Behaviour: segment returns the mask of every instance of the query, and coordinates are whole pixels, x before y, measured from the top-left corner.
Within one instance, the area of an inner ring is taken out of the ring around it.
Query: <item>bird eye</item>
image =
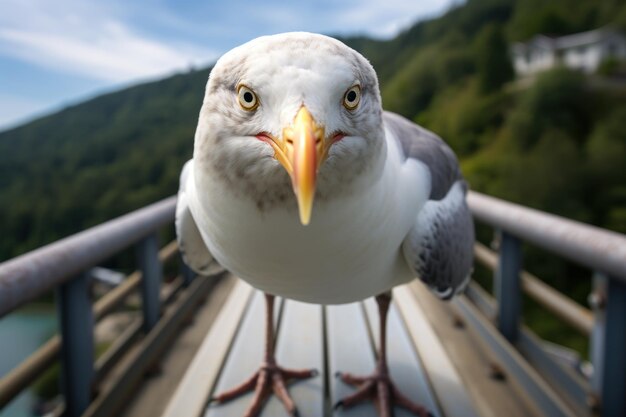
[[[246,86],[242,84],[237,88],[238,96],[238,100],[240,105],[244,110],[251,111],[257,108],[259,104],[259,101],[256,94],[252,90]]]
[[[344,96],[343,104],[346,109],[351,110],[356,109],[359,104],[361,96],[361,90],[359,85],[355,85],[347,90]]]

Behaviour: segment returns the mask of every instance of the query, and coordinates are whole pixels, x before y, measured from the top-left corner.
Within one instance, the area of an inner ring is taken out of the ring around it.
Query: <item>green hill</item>
[[[140,85],[117,92],[101,96],[0,134],[0,234],[0,259],[5,259],[134,209],[176,192],[180,169],[184,161],[191,156],[193,138],[202,96],[209,70],[200,70],[178,75],[159,81]]]

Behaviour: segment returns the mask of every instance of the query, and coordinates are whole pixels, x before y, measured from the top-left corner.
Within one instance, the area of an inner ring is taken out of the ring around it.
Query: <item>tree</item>
[[[485,27],[478,35],[475,42],[475,60],[478,73],[479,88],[482,92],[487,93],[495,91],[501,88],[503,84],[513,79],[514,74],[508,50],[508,46],[503,34],[501,25],[491,24]]]
[[[593,96],[585,87],[585,77],[580,73],[562,68],[558,68],[539,75],[531,88],[523,92],[519,98],[519,103],[511,114],[508,123],[515,141],[522,149],[528,149],[534,145],[546,130],[553,128],[563,131],[566,135],[579,143],[583,143],[592,125],[594,103]]]

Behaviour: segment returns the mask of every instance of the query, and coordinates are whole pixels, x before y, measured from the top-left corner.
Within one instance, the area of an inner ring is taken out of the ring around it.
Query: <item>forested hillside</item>
[[[370,58],[380,77],[384,106],[408,117],[441,135],[456,151],[473,189],[626,233],[626,129],[626,92],[625,88],[597,89],[588,77],[563,69],[551,70],[527,85],[516,84],[507,51],[511,42],[525,40],[538,33],[560,35],[593,29],[610,24],[626,29],[626,4],[617,0],[518,0],[471,0],[438,18],[418,23],[387,42],[361,37],[341,39]],[[209,69],[190,72],[104,95],[0,134],[0,261],[175,193],[181,164],[191,156],[194,130]],[[560,267],[539,267],[540,272],[563,272]],[[580,300],[585,290],[575,290]]]
[[[208,73],[208,69],[174,76],[161,81],[140,85],[118,92],[101,96],[9,131],[0,134],[0,260],[5,259],[173,194],[177,191],[179,173],[183,162],[191,156],[194,130]]]

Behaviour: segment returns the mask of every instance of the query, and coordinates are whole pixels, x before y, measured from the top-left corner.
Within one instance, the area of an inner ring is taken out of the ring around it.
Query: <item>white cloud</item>
[[[350,32],[357,32],[385,38],[393,37],[400,31],[409,27],[418,20],[423,20],[442,13],[461,0],[425,0],[417,1],[395,0],[369,0],[350,3],[348,7],[339,10],[331,15],[331,24],[340,28],[345,21]],[[344,29],[341,33],[347,33]]]
[[[417,2],[402,0],[373,0],[361,1],[349,0],[332,6],[308,7],[292,3],[264,2],[260,4],[238,0],[231,0],[229,7],[218,8],[216,16],[189,16],[185,19],[158,3],[138,6],[114,0],[106,2],[91,0],[4,0],[0,18],[0,54],[59,72],[118,83],[165,74],[194,65],[208,64],[223,53],[224,44],[241,43],[263,34],[291,30],[306,30],[338,34],[361,33],[389,37],[411,24],[419,16],[424,17],[444,10],[460,0],[425,0]],[[161,34],[153,29],[150,33],[141,32],[139,27],[147,22],[169,28],[169,36]],[[192,37],[194,41],[181,41],[180,36]],[[215,49],[207,48],[205,42],[210,42]]]
[[[47,2],[35,1],[23,3],[13,2],[8,10],[13,10],[0,19],[0,54],[18,58],[39,66],[94,79],[121,82],[139,78],[151,77],[195,65],[207,63],[218,55],[215,51],[182,42],[160,40],[131,30],[127,25],[106,11],[99,13],[99,9],[74,7],[75,2],[71,0],[63,0],[55,2]],[[50,3],[54,4],[59,8],[49,8]]]
[[[236,3],[247,3],[238,5],[240,10],[246,9],[246,15],[240,17],[241,21],[248,23],[251,27],[256,27],[254,23],[262,22],[256,30],[273,33],[288,30],[309,30],[329,34],[337,34],[348,35],[356,33],[385,38],[393,37],[401,30],[407,28],[419,19],[425,19],[444,12],[453,5],[464,0],[423,0],[417,1],[395,0],[349,0],[333,3],[332,7],[323,6],[303,8],[300,3],[293,2],[287,5],[277,1],[263,2],[249,2],[232,0]]]
[[[11,61],[22,61],[38,68],[36,76],[23,86],[16,82],[11,84],[11,96],[0,96],[0,128],[45,109],[58,108],[69,101],[77,101],[103,87],[108,89],[137,82],[142,79],[158,77],[193,66],[207,65],[228,49],[261,35],[292,30],[305,30],[328,34],[364,34],[380,37],[390,37],[420,19],[440,13],[463,0],[422,0],[418,1],[396,0],[357,0],[301,2],[230,0],[226,3],[200,1],[181,2],[158,0],[135,2],[119,0],[0,0],[0,64],[12,65]],[[65,85],[79,86],[69,92],[60,87],[48,88],[52,78],[63,79]],[[46,77],[46,71],[56,72],[55,77]],[[3,76],[1,83],[11,83]],[[46,86],[40,91],[36,89],[41,85]]]

